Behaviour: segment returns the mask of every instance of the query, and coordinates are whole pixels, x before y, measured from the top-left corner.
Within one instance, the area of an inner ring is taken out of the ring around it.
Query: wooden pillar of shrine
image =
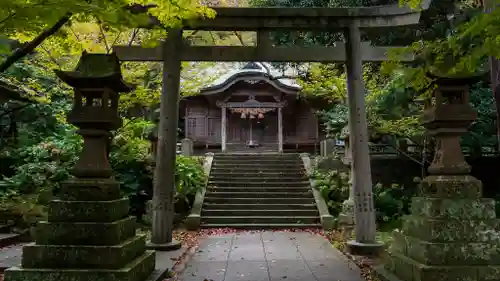
[[[283,152],[283,131],[282,112],[282,107],[280,106],[277,108],[278,112],[278,150],[280,153]]]
[[[227,110],[225,105],[223,104],[219,107],[221,107],[221,146],[222,152],[225,152],[226,151],[227,133]]]
[[[173,228],[174,206],[173,200],[176,188],[175,183],[177,132],[179,115],[180,87],[180,81],[181,61],[178,53],[182,47],[182,30],[176,29],[170,29],[167,37],[163,45],[163,84],[160,102],[160,115],[158,135],[156,163],[153,184],[153,199],[152,234],[150,243],[148,243],[148,247],[158,250],[174,250],[180,248],[182,244],[177,241],[173,240],[172,234]]]
[[[375,242],[376,227],[371,175],[370,159],[368,141],[368,134],[365,104],[365,93],[366,91],[363,78],[361,40],[358,20],[354,20],[345,32],[346,41],[346,61],[347,83],[349,114],[349,141],[351,146],[352,158],[352,186],[354,197],[355,221],[355,232],[356,236],[355,241],[349,241],[347,244],[350,251],[354,254],[359,254],[363,255],[376,254],[383,249],[383,245]]]

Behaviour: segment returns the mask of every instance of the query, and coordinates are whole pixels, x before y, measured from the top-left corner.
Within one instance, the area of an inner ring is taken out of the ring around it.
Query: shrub
[[[402,216],[409,213],[411,198],[414,194],[414,190],[405,190],[403,185],[393,184],[389,186],[378,183],[373,186],[373,195],[377,222],[382,225],[393,224],[397,224]],[[316,187],[325,199],[327,203],[330,213],[336,218],[342,210],[342,203],[348,198],[350,186],[348,182],[349,178],[349,172],[340,172],[337,168],[327,172],[323,172],[316,170],[311,174],[316,183]]]
[[[2,151],[1,159],[7,159],[13,163],[13,175],[0,181],[0,216],[7,217],[11,216],[15,220],[22,219],[21,225],[37,221],[26,217],[40,218],[45,216],[45,205],[57,194],[61,183],[71,177],[70,172],[76,161],[82,146],[82,139],[75,132],[75,128],[69,125],[65,125],[64,130],[60,130],[55,134],[45,138],[41,142]],[[149,155],[149,141],[144,138],[151,123],[140,119],[132,121],[125,122],[126,126],[117,131],[110,147],[109,161],[115,172],[115,177],[121,184],[121,190],[123,194],[131,199],[131,211],[136,214],[143,206],[144,199],[137,196],[141,191],[146,191],[151,198],[152,192],[152,183],[154,166]],[[176,175],[176,191],[175,198],[176,202],[181,202],[180,207],[184,212],[191,207],[194,195],[199,189],[203,188],[206,176],[200,163],[200,159],[196,157],[177,156]]]

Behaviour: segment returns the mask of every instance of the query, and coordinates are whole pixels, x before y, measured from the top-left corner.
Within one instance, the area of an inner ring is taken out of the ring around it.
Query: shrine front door
[[[231,114],[228,120],[228,131],[227,150],[228,152],[243,151],[269,151],[278,152],[278,127],[277,125],[278,121],[276,112],[268,112],[259,119],[257,115],[252,118],[241,118],[241,116],[237,114]]]

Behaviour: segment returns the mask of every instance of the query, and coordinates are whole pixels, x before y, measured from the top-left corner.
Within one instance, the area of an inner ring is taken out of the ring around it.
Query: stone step
[[[0,233],[0,248],[12,245],[19,243],[23,241],[25,237],[23,237],[24,235],[16,233]]]
[[[223,204],[205,203],[203,206],[204,209],[211,210],[270,210],[280,210],[284,209],[305,210],[317,210],[316,204],[271,204],[273,203],[267,204]]]
[[[284,176],[292,178],[306,178],[306,175],[302,173],[291,173],[284,171],[274,172],[276,171],[246,171],[248,170],[240,171],[236,171],[230,170],[227,172],[222,172],[218,170],[214,170],[216,171],[211,171],[210,176],[215,177],[221,176],[242,177],[267,177],[271,178],[280,177],[284,177]]]
[[[290,174],[304,174],[304,170],[303,167],[283,167],[267,168],[263,168],[256,166],[249,167],[227,166],[219,167],[221,166],[212,166],[210,174],[211,173],[255,173],[273,171],[271,172]]]
[[[274,170],[274,168],[303,168],[303,164],[293,163],[275,163],[271,164],[261,163],[213,163],[214,168],[215,167],[226,168],[231,168],[235,167],[242,168],[265,169]]]
[[[215,154],[215,159],[292,159],[301,160],[300,155],[298,154]]]
[[[216,159],[212,162],[215,164],[245,164],[266,165],[275,165],[286,164],[303,165],[303,162],[301,161],[290,159],[263,159],[257,160],[251,159],[253,160],[243,159]]]
[[[284,182],[286,181],[278,182],[265,182],[257,181],[249,182],[233,181],[229,179],[219,180],[210,179],[207,186],[224,187],[269,187],[267,186],[274,187],[309,187],[310,185],[309,181],[292,181]]]
[[[319,216],[318,210],[296,210],[289,208],[285,209],[264,210],[246,209],[234,209],[230,210],[210,209],[202,209],[202,217],[209,216],[253,216],[251,217],[260,216],[277,216],[275,217],[283,216],[298,217],[296,216],[307,217],[315,217]]]
[[[220,224],[215,224],[211,223],[203,224],[202,222],[201,227],[204,228],[224,228],[229,227],[227,228],[244,229],[279,229],[302,228],[320,228],[321,224],[317,223],[313,224],[287,223],[244,223],[226,224],[228,223]]]
[[[225,224],[240,223],[245,222],[246,224],[251,223],[269,224],[274,223],[280,223],[284,224],[291,223],[302,224],[300,223],[310,224],[314,224],[319,223],[319,216],[202,216],[202,223],[209,224]]]
[[[229,192],[207,191],[206,196],[216,198],[234,198],[232,197],[241,198],[253,198],[257,199],[264,198],[276,198],[274,197],[283,198],[309,198],[307,197],[313,198],[312,192],[254,192]]]
[[[242,187],[220,187],[222,186],[214,187],[208,186],[207,190],[209,191],[222,192],[253,192],[257,193],[262,192],[287,192],[291,193],[296,192],[307,192],[312,189],[309,187],[246,187],[248,186]]]
[[[213,228],[226,228],[255,230],[258,229],[277,229],[275,230],[284,229],[298,228],[300,229],[317,228],[321,228],[321,224],[318,223],[314,224],[287,223],[245,223],[223,224],[215,224],[209,223],[211,224],[202,224],[201,227],[206,229]]]
[[[273,182],[309,182],[307,178],[303,177],[291,177],[287,176],[275,177],[269,177],[261,176],[253,177],[249,176],[245,177],[237,177],[230,174],[226,174],[228,175],[221,175],[216,177],[212,175],[211,176],[210,181],[217,182],[230,182],[228,181],[235,182],[262,182],[266,183]]]
[[[275,198],[239,198],[234,196],[230,198],[218,197],[212,197],[207,195],[204,199],[204,203],[213,204],[315,204],[315,201],[313,197],[307,198],[291,198],[287,197]]]

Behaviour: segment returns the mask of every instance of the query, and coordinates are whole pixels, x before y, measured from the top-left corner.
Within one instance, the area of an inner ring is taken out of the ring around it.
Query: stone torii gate
[[[153,223],[152,244],[165,245],[172,245],[172,195],[174,191],[176,136],[178,117],[179,94],[181,61],[257,61],[280,62],[346,62],[349,113],[350,139],[352,152],[353,190],[355,208],[356,240],[348,243],[352,252],[367,253],[380,249],[380,244],[375,243],[375,216],[373,204],[371,174],[365,104],[365,87],[363,79],[362,61],[386,61],[390,47],[375,47],[366,42],[361,42],[360,28],[403,26],[418,23],[421,12],[396,5],[369,7],[324,8],[213,8],[218,16],[212,19],[203,19],[186,22],[183,26],[183,30],[240,31],[257,31],[257,46],[193,46],[183,42],[182,29],[168,29],[168,36],[160,46],[153,48],[146,48],[139,46],[114,46],[113,49],[121,61],[163,61],[163,86],[160,111],[160,123],[155,174],[153,205]],[[274,30],[307,31],[333,31],[344,32],[346,43],[338,43],[333,47],[307,47],[303,46],[283,47],[272,46],[268,33]],[[424,0],[420,9],[427,9],[431,0]],[[151,24],[158,24],[158,20],[151,18]],[[408,60],[412,58],[402,58]]]

